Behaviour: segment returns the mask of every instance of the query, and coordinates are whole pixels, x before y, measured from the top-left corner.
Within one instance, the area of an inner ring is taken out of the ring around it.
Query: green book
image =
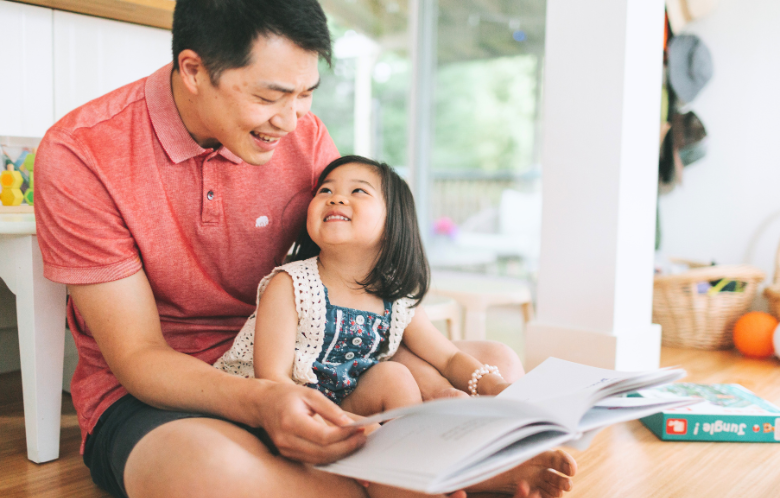
[[[640,420],[660,439],[668,441],[710,441],[733,442],[780,442],[780,408],[756,395],[738,384],[708,384],[676,383],[661,387],[639,391],[633,395],[647,398],[670,399],[681,397],[692,397],[702,399],[700,403],[680,408],[668,409]]]

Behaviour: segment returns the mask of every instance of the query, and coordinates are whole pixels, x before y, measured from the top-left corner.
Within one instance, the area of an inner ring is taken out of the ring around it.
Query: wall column
[[[550,356],[602,367],[629,370],[657,368],[660,356],[660,327],[651,323],[654,248],[662,72],[664,0],[548,0],[546,22],[543,161],[543,215],[536,320],[529,324],[526,339],[526,368],[532,368]]]

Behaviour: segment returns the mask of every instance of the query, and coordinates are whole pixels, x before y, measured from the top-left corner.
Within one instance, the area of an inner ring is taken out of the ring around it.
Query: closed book
[[[702,399],[700,403],[679,408],[668,409],[640,419],[660,439],[670,441],[772,442],[780,442],[780,408],[765,400],[738,384],[708,384],[676,383],[665,386],[638,391],[637,396],[661,400],[681,397]]]

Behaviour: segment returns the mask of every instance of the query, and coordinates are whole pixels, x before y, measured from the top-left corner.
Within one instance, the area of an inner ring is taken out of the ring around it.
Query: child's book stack
[[[639,391],[638,395],[648,399],[667,400],[692,397],[702,399],[700,403],[684,407],[669,409],[641,419],[644,424],[662,440],[679,441],[767,442],[780,442],[780,408],[757,396],[738,384],[717,384],[709,385],[685,383],[678,383],[661,387]]]

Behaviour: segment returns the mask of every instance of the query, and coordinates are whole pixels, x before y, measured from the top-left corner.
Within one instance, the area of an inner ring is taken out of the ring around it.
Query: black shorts
[[[87,438],[85,446],[84,461],[90,471],[93,482],[116,497],[126,497],[123,475],[127,460],[133,448],[143,437],[154,429],[166,423],[180,419],[195,418],[207,418],[222,419],[218,417],[190,412],[177,412],[158,409],[144,403],[128,394],[111,405],[101,416],[93,431]],[[242,424],[231,422],[253,434],[267,446],[274,455],[279,453],[263,428],[251,428]]]

